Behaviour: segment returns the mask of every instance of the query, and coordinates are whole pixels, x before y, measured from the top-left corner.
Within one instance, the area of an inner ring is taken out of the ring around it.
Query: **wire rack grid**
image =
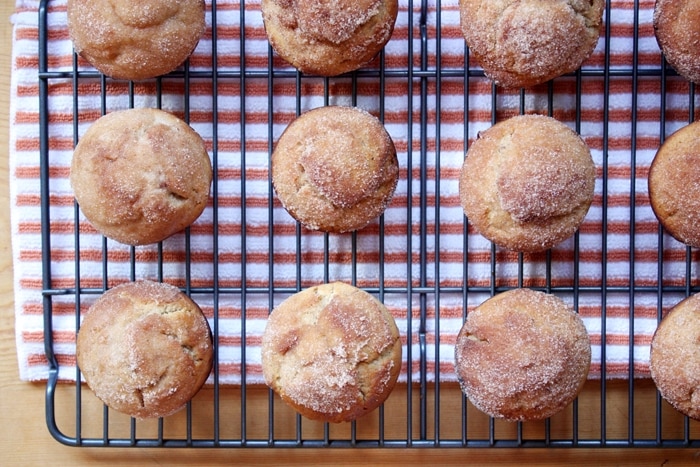
[[[605,8],[606,25],[590,65],[532,90],[506,91],[493,86],[470,57],[454,21],[457,2],[408,1],[402,4],[393,43],[368,67],[334,79],[305,76],[283,63],[268,46],[260,53],[260,27],[250,26],[259,15],[259,2],[207,2],[210,49],[198,50],[181,69],[147,83],[115,82],[90,69],[75,56],[67,69],[54,66],[49,59],[50,16],[65,14],[43,0],[39,12],[39,68],[43,293],[45,348],[50,367],[46,401],[47,425],[58,442],[74,446],[187,447],[601,447],[605,446],[696,447],[700,444],[696,423],[675,413],[659,397],[637,355],[648,342],[637,337],[637,309],[644,309],[656,323],[668,305],[697,290],[696,252],[673,243],[656,223],[649,224],[638,206],[648,206],[642,187],[650,153],[672,130],[694,119],[695,91],[656,55],[641,52],[652,1],[609,1]],[[68,82],[74,145],[93,114],[84,114],[83,90],[94,90],[101,115],[119,106],[132,107],[147,103],[164,108],[177,101],[174,111],[206,136],[215,173],[205,224],[193,225],[175,243],[124,250],[105,239],[90,246],[77,204],[71,207],[75,227],[69,239],[77,256],[71,263],[73,281],[67,286],[57,279],[53,224],[56,154],[50,143],[54,87]],[[108,410],[81,384],[78,366],[62,360],[54,340],[56,308],[71,307],[75,333],[87,305],[115,282],[140,278],[145,274],[175,282],[207,310],[218,351],[209,385],[179,414],[155,421],[137,421]],[[374,413],[341,427],[307,421],[283,405],[256,377],[255,350],[259,322],[280,300],[314,283],[340,279],[358,285],[386,302],[401,322],[406,363],[400,383],[388,401]],[[510,254],[482,242],[462,216],[455,222],[455,180],[468,144],[480,130],[511,115],[534,112],[555,116],[582,134],[591,145],[599,172],[592,218],[566,245],[539,255]],[[463,396],[450,370],[450,329],[461,324],[470,308],[500,291],[524,285],[566,297],[583,316],[595,336],[597,363],[579,399],[561,413],[543,422],[507,423],[480,414]],[[395,200],[375,226],[341,237],[310,233],[289,220],[274,197],[266,164],[277,137],[288,122],[308,108],[336,103],[369,107],[396,137],[403,173]],[[627,55],[616,50],[616,17],[632,18],[631,49]],[[84,261],[89,252],[97,251],[98,280],[86,280]],[[651,259],[636,243],[652,237]],[[224,323],[234,322],[238,339],[225,335]],[[610,358],[622,334],[622,361]],[[680,263],[681,275],[669,274],[668,263]],[[620,125],[627,136],[623,144],[615,131]],[[206,255],[197,245],[206,237]],[[593,93],[600,105],[587,102]],[[614,194],[621,184],[625,197]]]

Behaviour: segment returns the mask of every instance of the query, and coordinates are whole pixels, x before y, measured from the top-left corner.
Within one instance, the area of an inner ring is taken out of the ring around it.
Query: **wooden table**
[[[0,154],[0,235],[5,241],[0,243],[0,352],[4,357],[0,362],[0,448],[2,465],[174,465],[204,465],[217,463],[256,464],[310,464],[322,462],[335,464],[429,464],[468,463],[519,464],[526,463],[555,465],[564,463],[582,465],[684,465],[700,462],[700,452],[690,449],[671,450],[667,449],[438,449],[397,450],[393,449],[346,450],[274,449],[239,449],[235,450],[72,448],[61,445],[50,436],[45,424],[44,405],[44,385],[19,381],[15,348],[11,238],[8,180],[11,175],[8,168],[8,146],[11,34],[9,19],[14,7],[14,1],[6,0],[0,4],[0,20],[3,24],[0,55]],[[627,410],[625,403],[626,384],[610,384],[608,388],[610,399],[609,411],[624,414]],[[620,421],[620,429],[613,423],[609,428],[612,432],[624,429],[624,421]],[[596,391],[595,384],[590,384],[590,391]]]

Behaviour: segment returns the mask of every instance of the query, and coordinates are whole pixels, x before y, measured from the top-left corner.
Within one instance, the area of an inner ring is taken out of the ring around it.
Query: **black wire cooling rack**
[[[92,71],[80,71],[75,57],[72,70],[55,71],[48,62],[50,27],[47,19],[50,1],[42,0],[39,13],[39,60],[41,189],[45,346],[50,369],[46,395],[46,417],[50,432],[61,443],[76,446],[173,447],[520,447],[699,447],[700,439],[697,423],[679,415],[660,399],[650,378],[637,378],[634,369],[634,317],[629,317],[629,368],[626,379],[606,379],[606,296],[627,295],[632,303],[638,293],[655,296],[660,319],[663,295],[686,296],[696,291],[695,256],[686,250],[684,284],[635,284],[635,222],[630,222],[629,284],[607,283],[607,225],[613,214],[608,199],[608,152],[613,148],[607,130],[603,132],[601,176],[602,252],[598,261],[602,278],[598,284],[581,284],[576,280],[561,286],[551,279],[557,259],[549,252],[545,258],[542,289],[578,299],[582,294],[601,297],[601,378],[589,380],[578,400],[562,413],[542,422],[510,423],[490,419],[468,404],[455,382],[442,383],[438,364],[434,381],[427,376],[426,322],[433,319],[439,344],[440,316],[428,317],[426,301],[451,294],[467,298],[474,294],[491,295],[507,287],[497,281],[495,271],[489,284],[444,285],[430,283],[428,270],[441,264],[430,260],[427,245],[440,240],[427,226],[429,216],[439,225],[441,204],[428,202],[429,138],[440,141],[440,111],[432,121],[427,101],[441,95],[446,80],[461,81],[469,91],[471,82],[485,79],[482,71],[467,60],[462,68],[442,67],[441,2],[409,1],[407,6],[408,56],[413,58],[403,67],[384,67],[384,52],[376,69],[360,70],[350,75],[352,103],[358,101],[358,78],[378,84],[381,91],[387,79],[406,79],[409,93],[420,103],[409,111],[408,136],[409,177],[414,177],[414,196],[407,201],[412,229],[407,229],[408,243],[417,245],[419,256],[405,264],[407,277],[419,277],[401,287],[382,283],[385,245],[380,242],[379,285],[368,290],[382,297],[402,293],[419,304],[415,327],[409,319],[407,334],[415,346],[407,346],[410,384],[400,383],[384,407],[353,423],[339,426],[306,421],[278,401],[267,388],[260,386],[221,386],[215,365],[212,387],[205,388],[183,411],[166,419],[137,421],[104,408],[81,383],[60,383],[53,331],[53,309],[58,299],[76,303],[105,289],[80,287],[80,266],[76,265],[76,288],[55,287],[52,275],[51,188],[49,181],[53,155],[49,140],[49,86],[55,79],[73,82],[73,111],[77,113],[79,85],[92,79],[105,89],[109,80]],[[615,65],[611,49],[612,21],[607,21],[600,40],[605,44],[602,66],[587,67],[564,78],[576,86],[573,122],[577,129],[586,124],[583,83],[597,83],[603,96],[602,125],[606,126],[615,105],[609,99],[612,83],[626,82],[632,97],[630,109],[631,171],[625,182],[632,185],[639,182],[636,159],[641,83],[653,80],[659,83],[661,141],[666,129],[667,82],[678,77],[661,61],[645,63],[634,40],[631,65]],[[178,82],[187,95],[192,80],[213,80],[211,102],[218,102],[218,81],[229,80],[244,88],[245,80],[266,80],[271,90],[274,80],[285,79],[295,84],[298,115],[300,111],[303,85],[310,78],[277,66],[270,49],[267,66],[247,67],[245,60],[234,70],[217,67],[217,33],[222,27],[241,26],[240,50],[245,50],[245,13],[258,7],[258,2],[240,2],[238,25],[219,23],[216,2],[207,2],[212,24],[212,66],[206,71],[185,69],[168,74],[168,82]],[[215,276],[212,287],[200,287],[186,278],[184,290],[193,296],[212,296],[214,305],[213,332],[216,341],[219,298],[234,296],[244,303],[252,296],[278,297],[301,288],[302,255],[296,255],[297,285],[293,287],[261,286],[219,287]],[[633,15],[634,37],[639,37],[639,13],[654,2],[609,1],[604,16]],[[491,122],[502,117],[502,91],[491,86]],[[544,91],[547,113],[555,113],[557,89],[551,82]],[[520,255],[517,262],[517,286],[527,282],[527,260]],[[664,233],[659,228],[658,277],[663,277]],[[470,136],[469,96],[464,95],[464,140]],[[273,145],[274,105],[268,100],[269,150]],[[692,122],[696,98],[691,84],[685,116]],[[578,233],[569,260],[577,271],[580,260]],[[214,170],[217,175],[218,136],[216,126],[212,129]],[[216,178],[213,189],[215,249],[218,232]],[[492,247],[489,269],[498,271],[502,257]],[[525,111],[530,91],[519,91],[520,113]],[[246,236],[245,203],[240,207],[243,242]],[[391,101],[380,94],[380,118]],[[465,276],[470,264],[468,248],[461,261]],[[636,204],[634,189],[625,208],[633,212]],[[107,282],[109,260],[104,242],[104,275]],[[328,81],[323,81],[325,103],[329,100]],[[274,232],[270,226],[269,249],[274,249]],[[75,320],[77,331],[81,307],[76,304]],[[351,261],[356,262],[358,249],[354,241]],[[439,194],[440,163],[434,180]],[[379,237],[384,236],[384,223],[379,221]],[[136,255],[131,254],[131,271],[135,270]],[[159,99],[163,90],[158,83],[154,89]],[[185,118],[198,109],[185,107]],[[242,252],[241,267],[245,272],[246,254]],[[331,257],[326,239],[325,262]],[[465,220],[462,234],[467,235],[468,227]],[[128,98],[135,99],[132,87]],[[74,375],[81,380],[77,366]],[[106,91],[102,96],[105,109]]]

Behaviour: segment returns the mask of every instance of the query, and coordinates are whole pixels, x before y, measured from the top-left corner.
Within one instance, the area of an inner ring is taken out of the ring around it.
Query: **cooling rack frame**
[[[99,80],[104,88],[108,79],[93,71],[78,71],[78,58],[74,57],[73,71],[52,71],[47,61],[49,29],[47,20],[48,0],[42,0],[39,11],[39,63],[41,186],[43,294],[45,347],[50,369],[46,392],[46,418],[50,433],[59,442],[71,446],[94,447],[213,447],[226,448],[249,447],[272,448],[299,447],[307,448],[334,447],[426,448],[431,447],[677,447],[698,448],[700,440],[693,421],[673,415],[648,382],[640,381],[635,377],[634,364],[630,365],[627,387],[628,410],[627,437],[608,437],[607,391],[610,386],[620,387],[620,382],[611,382],[604,377],[588,384],[597,387],[597,436],[585,435],[579,428],[586,409],[578,400],[572,406],[565,422],[544,421],[533,436],[527,425],[520,423],[505,427],[491,418],[475,437],[470,436],[469,403],[463,398],[457,405],[463,414],[455,420],[441,409],[441,399],[460,390],[455,384],[432,383],[427,376],[426,307],[421,305],[417,329],[409,328],[407,332],[415,336],[418,351],[415,355],[409,346],[408,361],[415,363],[417,376],[411,384],[403,383],[401,390],[404,410],[401,415],[405,420],[404,436],[387,435],[386,426],[391,416],[386,407],[380,408],[370,437],[364,437],[363,430],[353,423],[348,426],[348,433],[337,435],[337,429],[328,425],[315,428],[310,436],[306,434],[306,422],[298,416],[286,414],[292,435],[277,436],[275,424],[280,425],[276,414],[285,410],[276,403],[274,394],[262,388],[247,388],[245,384],[236,392],[235,400],[241,405],[235,416],[240,420],[240,436],[222,435],[225,422],[224,405],[229,403],[224,394],[228,389],[219,385],[215,368],[211,389],[205,403],[212,405],[211,428],[206,437],[196,435],[200,419],[191,403],[178,422],[182,427],[175,436],[169,434],[168,421],[160,419],[142,430],[140,421],[132,420],[117,422],[127,427],[124,432],[110,427],[117,417],[105,407],[102,412],[101,435],[83,434],[83,427],[93,423],[84,419],[81,408],[89,397],[80,383],[60,383],[52,333],[53,305],[57,297],[74,296],[77,303],[81,297],[100,294],[105,288],[57,288],[52,286],[50,212],[52,195],[50,183],[51,156],[49,128],[48,85],[54,79],[72,79],[77,90],[79,81],[86,79]],[[352,101],[357,99],[357,79],[373,79],[381,84],[388,78],[404,78],[410,82],[409,91],[419,96],[420,104],[416,112],[409,111],[410,118],[419,122],[418,143],[414,148],[410,137],[408,150],[409,164],[419,174],[415,182],[419,188],[416,204],[410,211],[419,213],[414,221],[420,254],[416,265],[407,265],[418,270],[418,283],[409,281],[405,289],[381,285],[366,289],[382,298],[387,294],[404,293],[414,296],[421,304],[429,295],[439,300],[440,294],[494,294],[510,287],[498,284],[495,278],[486,286],[449,286],[433,285],[427,280],[429,267],[439,268],[439,261],[433,266],[427,259],[427,243],[430,235],[425,220],[430,208],[439,221],[439,205],[433,209],[428,202],[427,175],[431,168],[427,162],[429,121],[427,101],[430,96],[428,86],[436,86],[435,95],[441,96],[440,87],[443,79],[463,79],[468,90],[468,80],[485,78],[482,71],[465,63],[463,70],[443,69],[440,64],[440,48],[441,32],[439,24],[432,30],[427,22],[429,1],[409,2],[409,35],[408,56],[417,58],[404,70],[388,70],[383,67],[384,54],[380,56],[379,70],[360,70],[350,74],[353,88]],[[576,303],[579,294],[598,294],[604,304],[606,294],[628,294],[632,301],[637,293],[657,294],[659,303],[658,316],[662,316],[661,297],[665,294],[690,295],[698,290],[695,279],[691,277],[693,257],[689,248],[686,255],[687,276],[685,285],[623,286],[606,284],[605,249],[603,245],[602,278],[600,286],[582,286],[575,279],[572,286],[558,286],[551,283],[551,253],[546,257],[547,277],[540,290],[573,296]],[[608,95],[611,78],[628,77],[631,83],[633,96],[637,95],[637,85],[641,77],[652,77],[661,81],[661,101],[665,103],[665,80],[676,75],[674,71],[661,62],[657,68],[638,66],[638,49],[633,50],[633,66],[628,69],[610,67],[611,50],[605,46],[605,67],[579,70],[568,78],[575,80],[578,89],[575,122],[577,129],[581,126],[581,83],[583,79],[599,79],[604,85],[604,94]],[[189,79],[210,79],[214,82],[213,101],[217,102],[216,81],[236,79],[243,88],[247,79],[286,79],[295,81],[298,99],[304,77],[293,71],[274,68],[273,51],[269,51],[269,69],[248,71],[243,64],[239,71],[221,71],[217,69],[215,48],[210,72],[192,71],[187,65],[167,76],[182,81],[187,93]],[[247,287],[244,280],[242,287],[200,288],[186,281],[182,290],[195,298],[200,294],[233,294],[245,301],[247,296],[258,294],[288,294],[301,289],[301,278],[295,287]],[[263,436],[251,436],[247,427],[256,415],[249,413],[249,399],[267,400],[268,432]],[[68,429],[64,429],[59,406],[67,399],[58,393],[66,393],[75,407],[73,425]],[[654,435],[635,436],[638,419],[652,413],[655,420]],[[635,156],[636,126],[632,124],[631,168],[630,183],[637,181]],[[650,396],[656,405],[641,416],[635,398],[640,399],[641,390],[645,392],[645,402]],[[492,87],[492,123],[498,119],[499,90]],[[213,25],[213,47],[216,47],[216,3],[208,3]],[[602,144],[604,156],[601,171],[606,175],[608,142],[604,135]],[[607,212],[606,197],[607,179],[602,176],[602,212]],[[430,63],[429,40],[436,42],[435,64]],[[213,190],[214,234],[216,238],[216,176]],[[608,21],[601,40],[609,44],[612,31]],[[550,82],[547,107],[552,113],[554,88]],[[524,283],[522,255],[519,260],[518,286]],[[495,272],[498,260],[495,247],[492,248],[491,269]],[[248,2],[242,2],[240,10],[241,23],[244,24]],[[443,435],[447,421],[458,426],[449,435]],[[439,193],[440,167],[437,163],[434,189]],[[667,436],[664,420],[673,420],[672,436]],[[640,8],[640,2],[635,0],[633,10],[635,17],[635,36],[637,35],[636,18]],[[213,159],[216,175],[217,147],[214,127]],[[578,234],[574,241],[574,262],[578,261]],[[438,130],[434,138],[439,139],[440,117],[439,111],[434,126]],[[569,427],[564,430],[565,436],[556,435],[560,423]],[[602,372],[605,376],[605,345],[602,345]],[[606,99],[603,120],[608,121],[609,103]],[[605,310],[603,310],[602,326],[603,344],[605,340]],[[521,110],[525,108],[526,91],[521,91]],[[379,116],[383,118],[385,103],[382,95]],[[695,102],[694,87],[690,85],[689,100]],[[689,105],[689,121],[694,121],[694,107]],[[76,330],[79,326],[80,308],[76,305]],[[215,312],[213,320],[213,332],[216,337],[218,331]],[[631,248],[630,265],[634,272],[634,248]],[[634,339],[632,335],[629,360],[633,360]],[[329,102],[328,85],[326,80],[324,100]],[[245,35],[241,33],[241,49],[245,49]],[[636,108],[633,104],[632,123],[636,121]],[[609,18],[612,10],[609,2],[605,14]],[[635,236],[635,225],[631,222],[631,239]],[[439,381],[441,369],[437,366],[435,378]],[[660,117],[662,129],[665,125],[663,110]],[[468,116],[465,120],[465,141],[467,137]],[[245,237],[245,208],[243,212],[243,233]],[[439,335],[439,315],[434,318]],[[439,19],[441,6],[439,1],[436,6]],[[630,206],[636,206],[633,191]],[[660,227],[658,233],[660,239],[665,235]],[[80,380],[79,368],[75,367],[76,377]],[[420,18],[418,24],[411,23],[414,17]],[[245,256],[243,252],[241,263],[245,269]],[[464,268],[468,267],[467,253],[464,260]],[[633,334],[633,319],[630,317],[630,329]],[[468,225],[465,220],[464,231],[466,236]],[[273,138],[270,128],[270,151]],[[189,116],[189,108],[185,108],[185,117]],[[384,224],[380,221],[380,238]],[[660,249],[659,258],[662,263],[663,253]],[[271,229],[270,246],[274,240]],[[357,251],[354,245],[353,262]],[[75,205],[76,220],[79,211]],[[137,261],[132,253],[132,263]],[[603,222],[603,237],[606,227]]]

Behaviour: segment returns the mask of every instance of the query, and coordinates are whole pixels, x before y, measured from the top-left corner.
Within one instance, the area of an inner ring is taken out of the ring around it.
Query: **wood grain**
[[[15,2],[4,0],[0,5],[2,44],[0,48],[0,169],[0,236],[4,241],[0,242],[0,352],[4,357],[0,362],[0,448],[2,465],[168,465],[249,464],[264,465],[328,463],[338,465],[402,464],[406,465],[484,463],[499,465],[531,464],[548,465],[574,464],[579,465],[686,465],[699,462],[700,453],[690,449],[414,449],[323,450],[296,449],[208,449],[204,450],[182,449],[146,449],[72,448],[61,445],[50,436],[46,427],[44,407],[44,385],[19,382],[15,348],[11,240],[8,182],[8,147],[11,33],[9,19]],[[627,382],[613,382],[607,386],[607,437],[627,436]],[[648,404],[654,404],[655,392],[648,382],[640,382],[636,410],[648,410]],[[601,397],[600,382],[589,382],[582,396],[595,404]],[[581,415],[594,437],[601,424],[594,410]],[[653,436],[653,426],[644,423],[645,418],[641,411],[635,431]],[[98,407],[83,414],[86,420],[101,419]],[[255,403],[266,404],[266,399],[251,397],[250,413],[255,413]],[[447,402],[444,410],[448,413],[458,407],[458,402]],[[388,426],[387,431],[405,431],[405,426]],[[198,398],[212,398],[211,390],[205,390]],[[393,398],[403,401],[402,388]],[[71,410],[67,405],[64,416],[71,418]],[[234,390],[227,397],[237,397]]]

